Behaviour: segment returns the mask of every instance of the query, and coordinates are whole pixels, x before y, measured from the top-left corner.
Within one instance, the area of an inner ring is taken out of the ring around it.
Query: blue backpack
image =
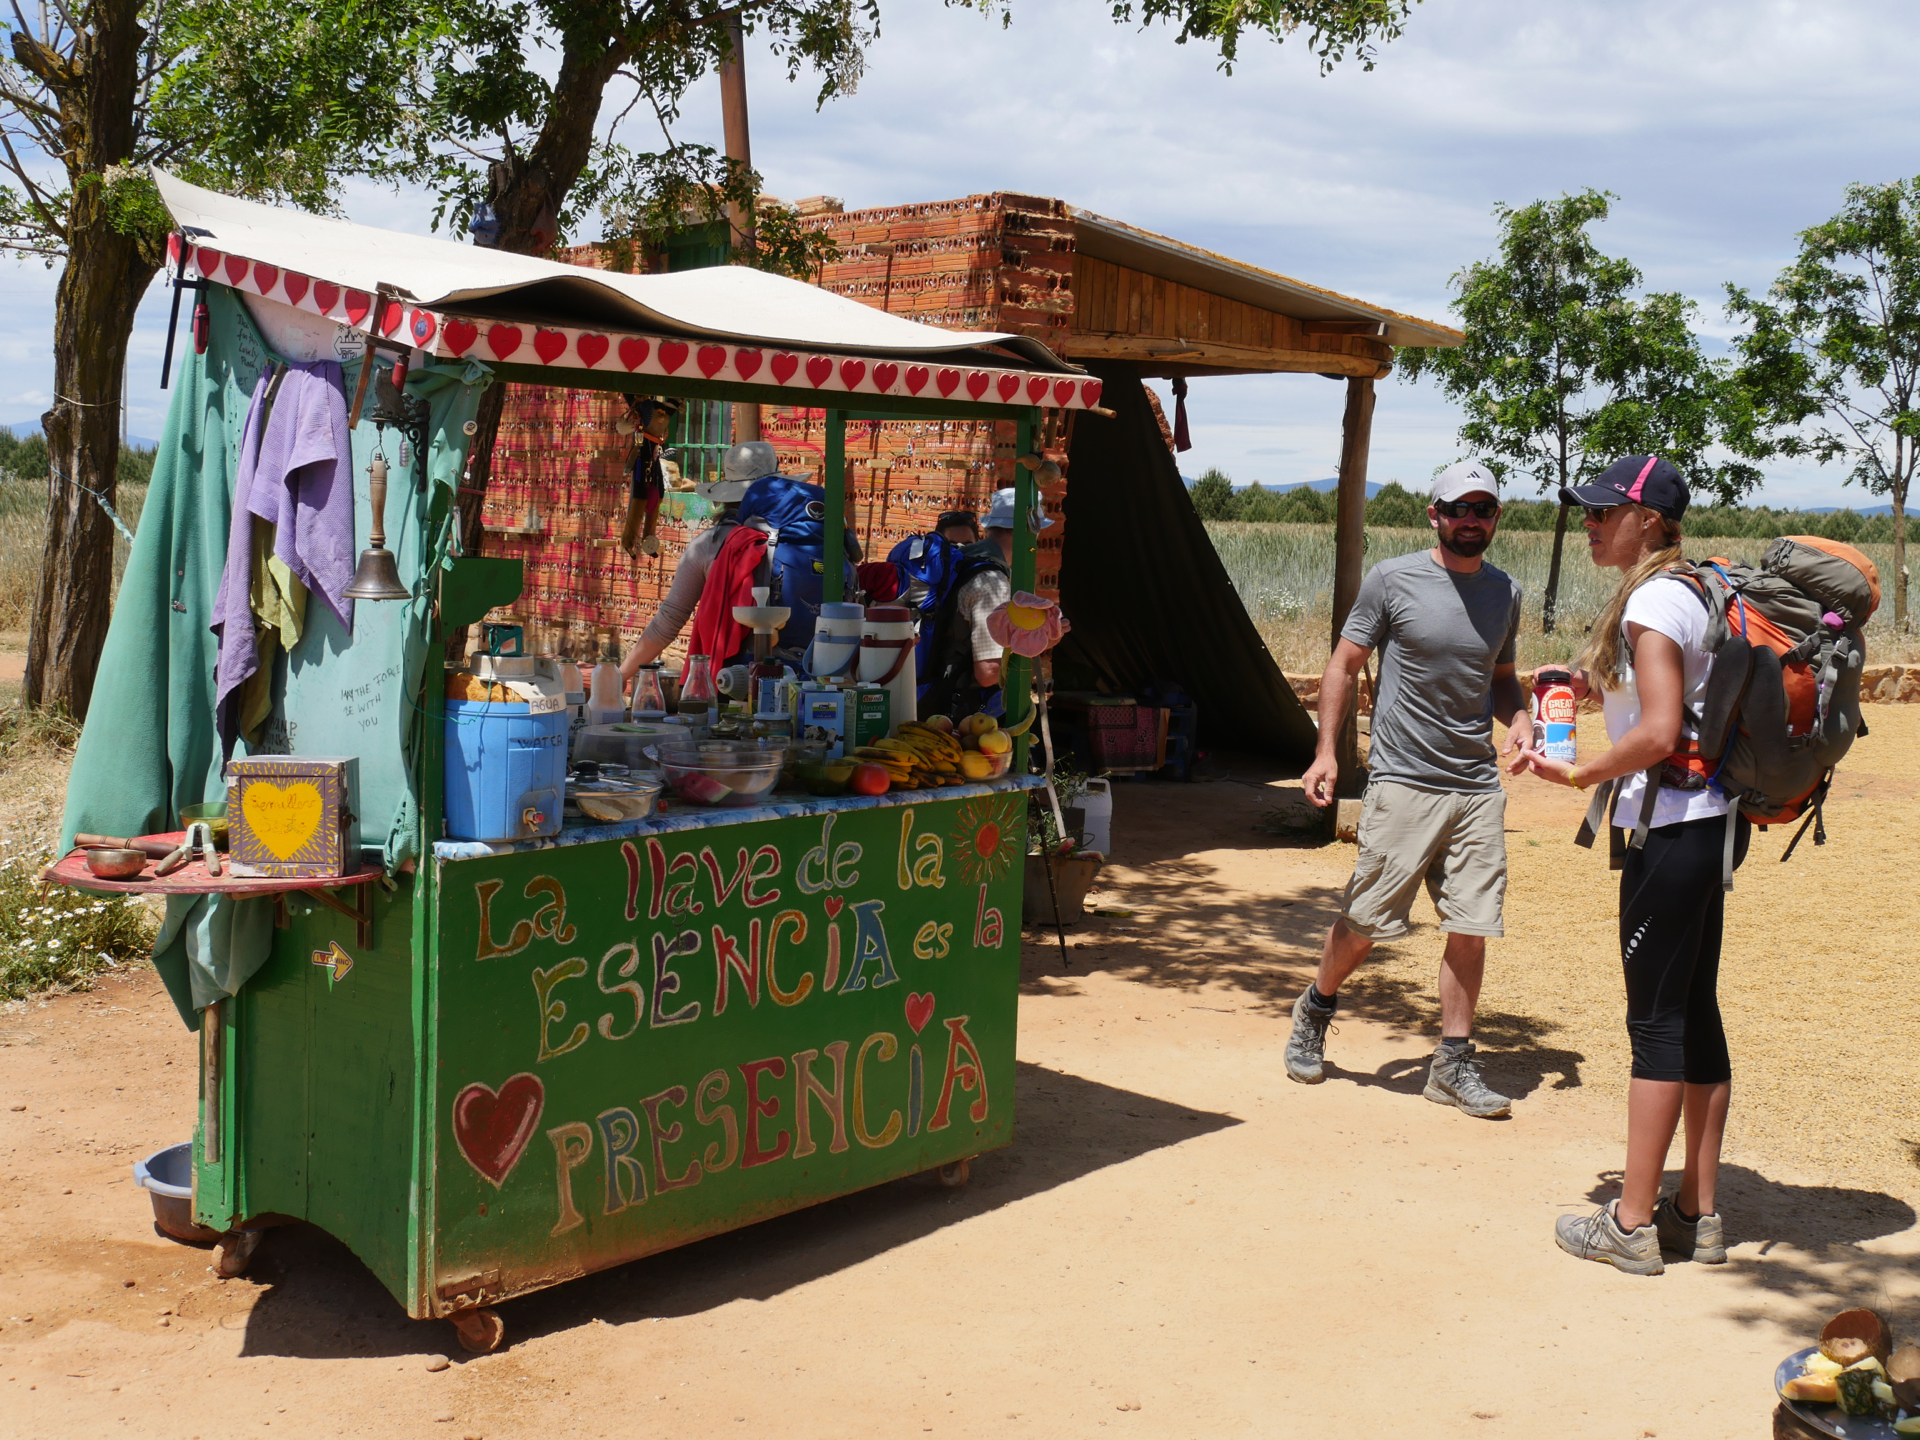
[[[939,685],[943,705],[954,687],[951,677],[947,676],[958,591],[965,581],[986,568],[1004,569],[996,552],[985,553],[985,543],[962,548],[934,532],[902,541],[889,553],[888,560],[901,574],[900,598],[914,610],[919,629],[914,653],[919,697],[923,700]]]
[[[768,586],[777,586],[777,604],[788,606],[793,614],[780,632],[777,649],[798,654],[805,652],[812,640],[824,592],[824,547],[825,491],[819,486],[776,474],[753,481],[740,502],[738,518],[742,523],[756,519],[777,534],[768,549]],[[845,568],[845,593],[851,593],[856,582],[850,561]],[[856,544],[849,530],[846,555],[851,556]]]

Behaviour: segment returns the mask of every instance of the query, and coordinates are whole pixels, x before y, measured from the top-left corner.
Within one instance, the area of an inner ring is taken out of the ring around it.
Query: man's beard
[[[1482,554],[1489,546],[1493,538],[1491,532],[1483,530],[1477,538],[1463,538],[1457,532],[1450,534],[1444,530],[1439,533],[1439,541],[1442,547],[1451,553],[1463,558],[1473,558]]]

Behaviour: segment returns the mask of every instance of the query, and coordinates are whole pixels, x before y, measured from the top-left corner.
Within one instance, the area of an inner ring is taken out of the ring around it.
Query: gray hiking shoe
[[[1455,1053],[1443,1047],[1434,1054],[1424,1096],[1431,1101],[1455,1106],[1471,1116],[1490,1119],[1510,1114],[1511,1101],[1488,1087],[1481,1077],[1474,1046],[1470,1044]]]
[[[1601,1207],[1588,1216],[1563,1215],[1555,1220],[1555,1238],[1559,1248],[1578,1258],[1610,1264],[1627,1273],[1650,1276],[1664,1273],[1658,1234],[1651,1223],[1629,1232],[1622,1229],[1616,1218],[1616,1200]]]
[[[1663,1196],[1657,1201],[1654,1213],[1654,1224],[1662,1249],[1701,1264],[1725,1264],[1727,1259],[1722,1221],[1717,1213],[1703,1215],[1690,1224],[1681,1217],[1676,1196]]]
[[[1289,1078],[1297,1082],[1309,1084],[1320,1083],[1324,1078],[1323,1065],[1326,1034],[1336,1012],[1320,1013],[1309,1004],[1310,987],[1296,1001],[1292,1011],[1292,1029],[1284,1051],[1284,1064]]]

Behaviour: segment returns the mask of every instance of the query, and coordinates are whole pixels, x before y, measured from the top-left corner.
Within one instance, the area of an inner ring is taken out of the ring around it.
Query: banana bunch
[[[901,725],[895,734],[854,750],[854,758],[878,762],[887,768],[892,783],[903,788],[929,788],[944,784],[960,784],[962,748],[954,737],[917,721],[908,721]]]
[[[879,764],[887,771],[892,788],[907,789],[918,788],[920,782],[916,774],[915,755],[908,749],[894,748],[889,740],[881,740],[872,745],[857,747],[850,752],[850,758],[860,762]]]

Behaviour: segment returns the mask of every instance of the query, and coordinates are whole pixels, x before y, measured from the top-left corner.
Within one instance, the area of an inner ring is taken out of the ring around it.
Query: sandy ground
[[[25,1435],[292,1436],[984,1435],[1313,1436],[1372,1433],[1668,1439],[1767,1435],[1773,1365],[1843,1303],[1876,1303],[1904,1335],[1920,1334],[1920,1123],[1914,1119],[1913,796],[1920,769],[1920,711],[1878,709],[1830,810],[1833,843],[1775,865],[1784,836],[1760,836],[1733,898],[1724,988],[1737,1061],[1723,1206],[1735,1244],[1732,1263],[1639,1279],[1560,1255],[1549,1239],[1553,1217],[1607,1196],[1620,1159],[1625,1046],[1605,861],[1569,845],[1580,802],[1530,781],[1508,811],[1514,873],[1508,939],[1493,944],[1481,1029],[1495,1080],[1520,1097],[1512,1121],[1478,1122],[1419,1098],[1433,1027],[1434,932],[1426,927],[1363,970],[1332,1040],[1327,1084],[1292,1086],[1279,1063],[1287,1006],[1308,974],[1353,853],[1287,835],[1299,792],[1246,765],[1194,786],[1117,786],[1116,854],[1099,899],[1136,915],[1080,926],[1065,969],[1051,936],[1027,936],[1016,1144],[978,1161],[963,1191],[907,1180],[505,1305],[510,1349],[478,1360],[460,1354],[445,1324],[412,1322],[344,1249],[310,1228],[272,1231],[245,1280],[215,1281],[205,1252],[157,1238],[129,1162],[190,1128],[193,1049],[150,972],[0,1013],[0,1134],[9,1182],[0,1204],[0,1432]]]

